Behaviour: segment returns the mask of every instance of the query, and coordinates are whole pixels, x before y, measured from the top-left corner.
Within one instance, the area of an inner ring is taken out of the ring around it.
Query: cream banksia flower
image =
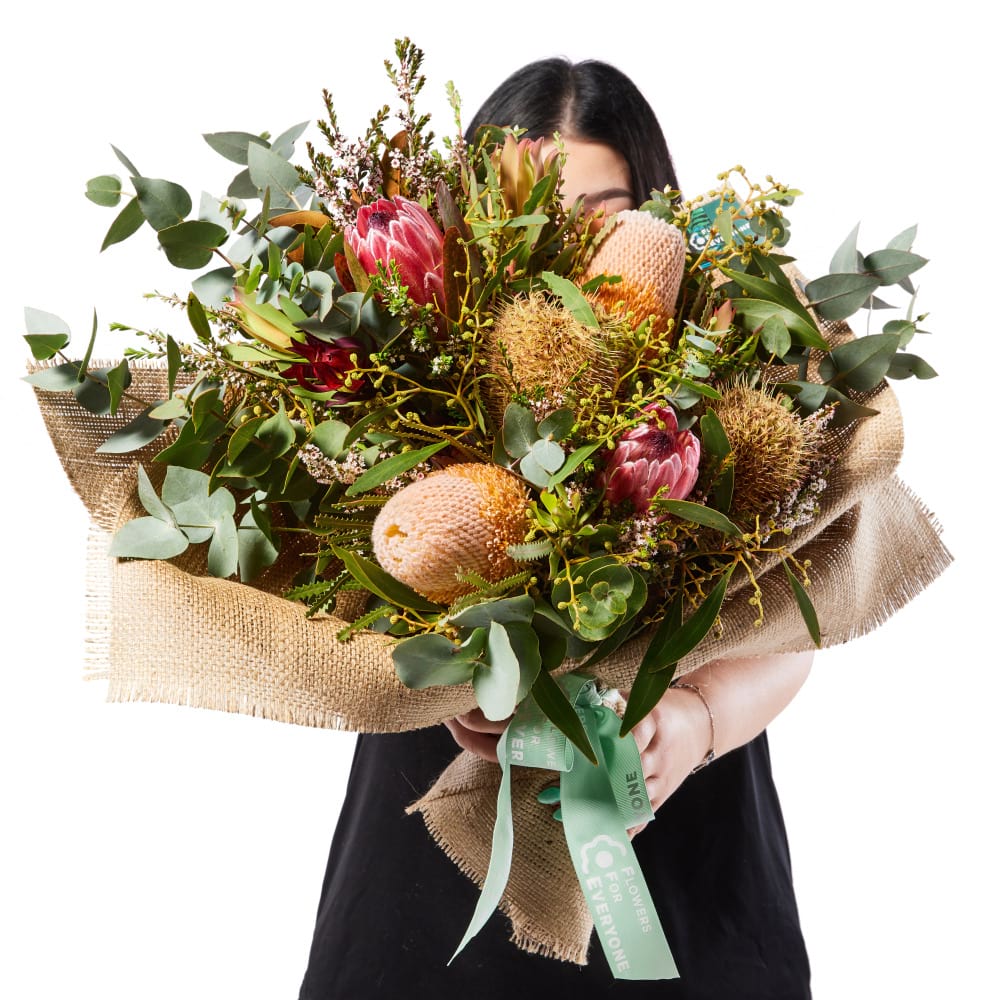
[[[475,588],[455,578],[458,571],[473,572],[494,583],[516,571],[516,564],[507,553],[507,545],[523,542],[527,529],[526,511],[528,499],[524,486],[516,476],[493,464],[466,463],[451,465],[409,485],[390,498],[377,517],[373,527],[373,549],[378,562],[390,574],[430,600],[447,604]]]
[[[581,283],[603,274],[622,276],[621,282],[602,285],[593,296],[611,314],[632,312],[635,325],[650,316],[656,316],[651,328],[658,333],[666,331],[674,313],[686,262],[686,246],[681,230],[648,212],[627,209],[611,217],[606,224],[607,236],[603,235],[585,270]]]

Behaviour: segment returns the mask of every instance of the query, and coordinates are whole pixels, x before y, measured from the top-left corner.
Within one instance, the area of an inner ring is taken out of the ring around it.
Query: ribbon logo
[[[580,866],[585,874],[591,874],[591,863],[595,864],[600,869],[605,870],[611,868],[627,854],[627,847],[619,841],[607,835],[601,834],[583,846],[580,852]],[[614,848],[621,853],[617,857],[609,848]]]

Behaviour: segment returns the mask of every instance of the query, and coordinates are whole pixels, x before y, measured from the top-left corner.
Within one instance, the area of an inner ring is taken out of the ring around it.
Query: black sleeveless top
[[[457,746],[444,725],[402,734],[359,735],[345,799],[324,879],[313,942],[299,1000],[368,1000],[372,998],[432,998],[438,1000],[561,1000],[565,998],[659,998],[669,1000],[808,1000],[809,970],[794,897],[787,840],[772,777],[765,734],[688,778],[633,843],[681,975],[679,981],[615,982],[596,939],[592,939],[587,967],[523,953],[509,941],[509,920],[498,911],[450,966],[446,965],[470,921],[480,891],[433,842],[420,815],[404,815],[404,807],[422,795],[457,753]]]

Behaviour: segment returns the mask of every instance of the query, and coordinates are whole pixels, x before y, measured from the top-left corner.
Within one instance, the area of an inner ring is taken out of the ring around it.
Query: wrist
[[[680,681],[671,685],[670,691],[683,707],[683,723],[685,750],[684,758],[690,765],[688,770],[692,773],[706,766],[716,758],[716,734],[715,717],[710,702],[698,685]]]

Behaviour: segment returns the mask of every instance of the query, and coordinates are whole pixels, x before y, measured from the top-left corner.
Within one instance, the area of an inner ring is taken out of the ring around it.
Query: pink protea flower
[[[410,298],[418,305],[432,304],[436,298],[438,306],[443,306],[443,234],[428,212],[417,203],[397,195],[389,199],[382,198],[359,209],[355,226],[345,226],[344,236],[366,273],[376,275],[379,261],[387,268],[391,262],[396,264],[401,282],[407,286]]]
[[[647,406],[652,419],[631,429],[622,435],[599,478],[599,485],[605,487],[607,498],[613,506],[630,499],[636,514],[647,514],[652,500],[661,489],[665,498],[680,500],[688,496],[696,484],[699,472],[700,442],[690,430],[678,431],[677,415],[668,404]]]

